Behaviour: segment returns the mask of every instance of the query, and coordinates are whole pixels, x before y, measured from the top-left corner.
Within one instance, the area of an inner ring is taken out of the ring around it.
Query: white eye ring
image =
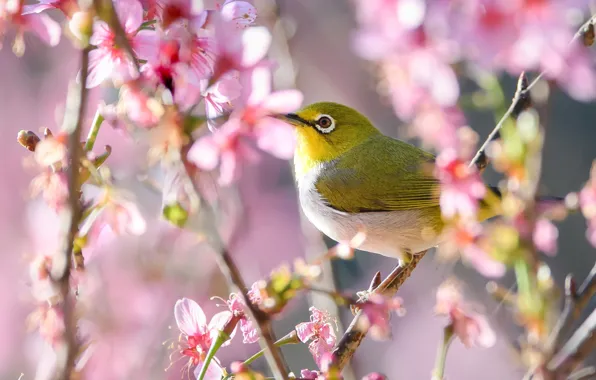
[[[327,134],[331,132],[335,129],[335,121],[331,116],[324,114],[322,114],[317,117],[315,124],[315,128],[322,133]]]

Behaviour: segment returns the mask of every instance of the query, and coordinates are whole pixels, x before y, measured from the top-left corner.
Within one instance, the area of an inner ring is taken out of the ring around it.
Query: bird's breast
[[[298,183],[299,198],[301,207],[305,215],[317,229],[332,239],[339,242],[349,242],[357,233],[362,232],[366,233],[366,238],[360,249],[370,252],[392,257],[401,257],[404,252],[418,253],[439,244],[436,233],[429,233],[428,226],[432,225],[430,216],[420,210],[400,211],[388,211],[353,213],[342,212],[331,207],[317,190],[315,186],[320,175],[324,174],[325,166],[319,166],[299,178]]]

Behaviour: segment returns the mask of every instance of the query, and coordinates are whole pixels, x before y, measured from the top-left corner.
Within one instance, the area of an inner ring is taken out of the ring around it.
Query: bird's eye
[[[317,118],[316,122],[316,126],[319,131],[323,133],[330,133],[335,127],[335,121],[330,116],[326,115],[321,115]]]

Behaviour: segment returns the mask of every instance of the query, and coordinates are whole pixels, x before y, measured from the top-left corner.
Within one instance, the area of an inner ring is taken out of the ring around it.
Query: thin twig
[[[548,70],[543,70],[538,75],[528,86],[524,71],[519,75],[517,90],[510,106],[502,117],[470,163],[470,166],[476,165],[480,165],[479,169],[483,169],[486,165],[486,161],[483,167],[482,165],[486,157],[486,149],[491,142],[498,137],[499,132],[509,117],[514,116],[516,111],[519,111],[519,106],[535,85],[547,74]],[[572,39],[569,44],[575,43],[578,39],[583,38],[583,36],[588,27],[596,22],[596,15],[594,15],[580,27]],[[521,88],[525,83],[525,88]]]
[[[265,356],[275,378],[285,380],[289,378],[288,371],[284,360],[279,349],[275,344],[276,339],[273,332],[269,316],[256,307],[250,300],[248,295],[246,286],[237,267],[226,249],[218,249],[216,255],[218,264],[228,283],[233,287],[241,294],[245,304],[248,306],[249,317],[257,323],[261,346],[265,350]]]
[[[596,334],[594,334],[596,327],[596,309],[590,315],[548,364],[547,369],[560,374],[569,374],[575,369],[596,346]]]
[[[525,109],[530,105],[529,92],[542,76],[544,72],[539,75],[532,83],[528,85],[528,81],[524,71],[522,72],[518,79],[517,88],[510,106],[494,128],[469,164],[470,167],[477,166],[479,170],[484,169],[488,163],[486,154],[486,150],[490,143],[497,139],[501,129],[510,116],[518,116],[521,111]]]
[[[256,322],[261,347],[264,351],[267,362],[272,371],[275,378],[285,380],[289,378],[289,371],[279,348],[275,345],[276,339],[271,324],[269,316],[252,303],[248,295],[248,290],[238,268],[230,255],[229,250],[224,243],[218,231],[217,226],[213,225],[210,229],[211,234],[209,237],[211,245],[216,254],[216,261],[229,286],[230,290],[234,290],[240,294],[248,310],[249,317]],[[192,166],[185,161],[187,150],[186,147],[182,155],[184,170],[190,187],[190,191],[194,192],[193,196],[200,198],[200,193],[196,183],[192,179],[192,175],[193,171]],[[207,202],[203,202],[202,207],[202,212],[206,213],[210,211],[214,217],[215,211]]]
[[[78,346],[75,329],[76,327],[73,301],[70,295],[70,274],[73,260],[72,256],[74,241],[77,232],[81,214],[79,176],[79,164],[82,152],[81,141],[81,127],[87,104],[87,95],[86,82],[88,70],[90,48],[85,48],[81,53],[81,80],[79,84],[72,83],[68,92],[66,108],[62,129],[68,136],[68,144],[69,164],[67,172],[68,184],[68,207],[63,211],[65,235],[61,252],[63,256],[58,265],[52,268],[52,276],[59,285],[62,297],[64,322],[64,363],[59,367],[56,379],[69,380],[74,367]]]
[[[548,365],[548,370],[555,370],[560,373],[569,373],[589,353],[596,343],[593,336],[596,325],[596,315],[594,311],[563,346],[561,338],[566,335],[571,328],[574,321],[580,317],[581,313],[596,293],[596,263],[578,290],[577,291],[575,281],[571,275],[567,276],[565,287],[565,302],[563,311],[556,325],[553,329],[549,342],[549,346],[553,353],[553,356]]]

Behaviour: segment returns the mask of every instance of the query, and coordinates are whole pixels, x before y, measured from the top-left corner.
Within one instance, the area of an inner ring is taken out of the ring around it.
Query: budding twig
[[[69,164],[67,172],[68,184],[68,206],[63,212],[65,217],[64,222],[65,234],[62,251],[63,258],[56,267],[52,267],[52,276],[59,285],[62,298],[65,330],[64,331],[64,339],[63,358],[58,356],[59,364],[56,378],[67,380],[71,378],[71,372],[73,371],[78,348],[75,329],[74,305],[70,296],[70,278],[74,240],[77,233],[81,214],[79,173],[79,164],[81,156],[81,127],[87,104],[88,93],[86,87],[90,48],[88,47],[81,51],[81,79],[79,85],[73,82],[70,87],[67,98],[66,110],[62,128],[64,132],[68,134],[68,144]]]
[[[525,72],[522,72],[518,79],[517,88],[510,106],[494,128],[469,164],[470,167],[475,166],[480,170],[484,169],[488,165],[488,160],[486,154],[486,150],[489,144],[498,138],[500,131],[510,116],[517,117],[524,109],[528,108],[531,103],[529,96],[529,92],[542,76],[544,72],[542,73],[529,85]]]

